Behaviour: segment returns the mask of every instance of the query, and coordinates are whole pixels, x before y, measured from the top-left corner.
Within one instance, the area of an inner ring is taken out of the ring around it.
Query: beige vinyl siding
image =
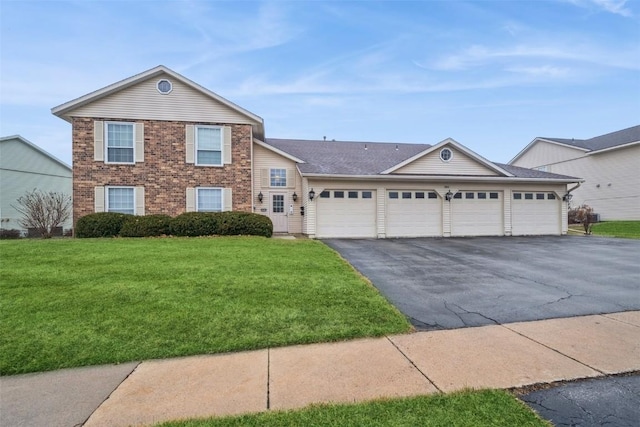
[[[289,207],[293,205],[293,214],[288,215],[288,233],[303,233],[303,218],[300,213],[300,207],[305,206],[305,211],[309,211],[305,205],[308,199],[308,189],[303,194],[303,189],[302,180],[296,168],[296,163],[289,159],[254,143],[253,150],[253,174],[254,212],[269,216],[269,202],[270,192],[282,192],[287,193],[285,204],[285,210],[289,213]],[[269,170],[273,168],[286,169],[287,181],[286,187],[270,187],[270,181]],[[259,193],[263,193],[263,201],[261,204],[257,198]],[[295,192],[298,200],[294,202],[292,197]],[[318,189],[314,189],[318,196],[319,194]]]
[[[579,188],[573,191],[572,207],[587,204],[593,208],[595,213],[599,213],[602,220],[640,220],[640,144],[626,148],[584,156],[578,159],[554,164],[550,166],[550,172],[580,177],[586,179]]]
[[[515,166],[530,168],[534,168],[581,157],[582,157],[586,151],[561,145],[542,141],[538,141],[530,147],[526,153],[525,153],[512,164]]]
[[[139,83],[128,88],[68,112],[68,116],[83,117],[108,117],[126,119],[139,119],[202,122],[240,123],[256,124],[252,120],[229,107],[213,99],[165,74],[163,74]],[[156,84],[160,79],[166,79],[172,82],[173,90],[168,94],[162,94],[157,91]]]
[[[415,174],[470,175],[497,176],[497,173],[461,152],[450,146],[445,146],[451,150],[453,154],[452,158],[449,162],[445,162],[440,159],[440,148],[412,162],[393,172],[393,174]]]

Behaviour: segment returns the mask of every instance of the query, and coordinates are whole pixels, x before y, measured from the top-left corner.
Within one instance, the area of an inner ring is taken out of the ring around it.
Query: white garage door
[[[512,213],[512,235],[561,235],[561,200],[552,192],[541,192],[513,192],[511,205]]]
[[[324,190],[317,199],[316,237],[345,237],[362,238],[377,237],[376,226],[376,192],[371,190]]]
[[[442,236],[442,202],[435,191],[396,190],[387,191],[386,232],[386,237],[409,237]]]
[[[503,217],[503,193],[498,191],[461,191],[455,194],[451,202],[451,232],[452,236],[495,236],[504,234]]]

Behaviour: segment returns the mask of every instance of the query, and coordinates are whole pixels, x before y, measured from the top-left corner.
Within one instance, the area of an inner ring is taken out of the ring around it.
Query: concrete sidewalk
[[[83,368],[0,378],[0,425],[23,426],[111,426],[146,425],[183,418],[215,416],[304,407],[312,403],[361,401],[385,397],[395,397],[455,391],[465,388],[507,388],[640,370],[640,311],[420,333],[343,342],[278,348],[239,353],[150,361],[113,366]]]

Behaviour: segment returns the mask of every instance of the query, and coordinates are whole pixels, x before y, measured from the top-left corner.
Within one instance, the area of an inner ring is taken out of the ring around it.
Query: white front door
[[[270,193],[270,211],[269,216],[273,224],[273,233],[284,233],[288,232],[288,219],[285,206],[286,193],[282,193]]]

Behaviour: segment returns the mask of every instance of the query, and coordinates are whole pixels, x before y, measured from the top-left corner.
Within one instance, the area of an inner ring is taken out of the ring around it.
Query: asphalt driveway
[[[376,286],[394,305],[408,317],[417,329],[426,330],[455,328],[634,310],[640,310],[640,240],[576,236],[547,236],[539,237],[418,238],[414,239],[330,239],[323,241],[337,251]]]

